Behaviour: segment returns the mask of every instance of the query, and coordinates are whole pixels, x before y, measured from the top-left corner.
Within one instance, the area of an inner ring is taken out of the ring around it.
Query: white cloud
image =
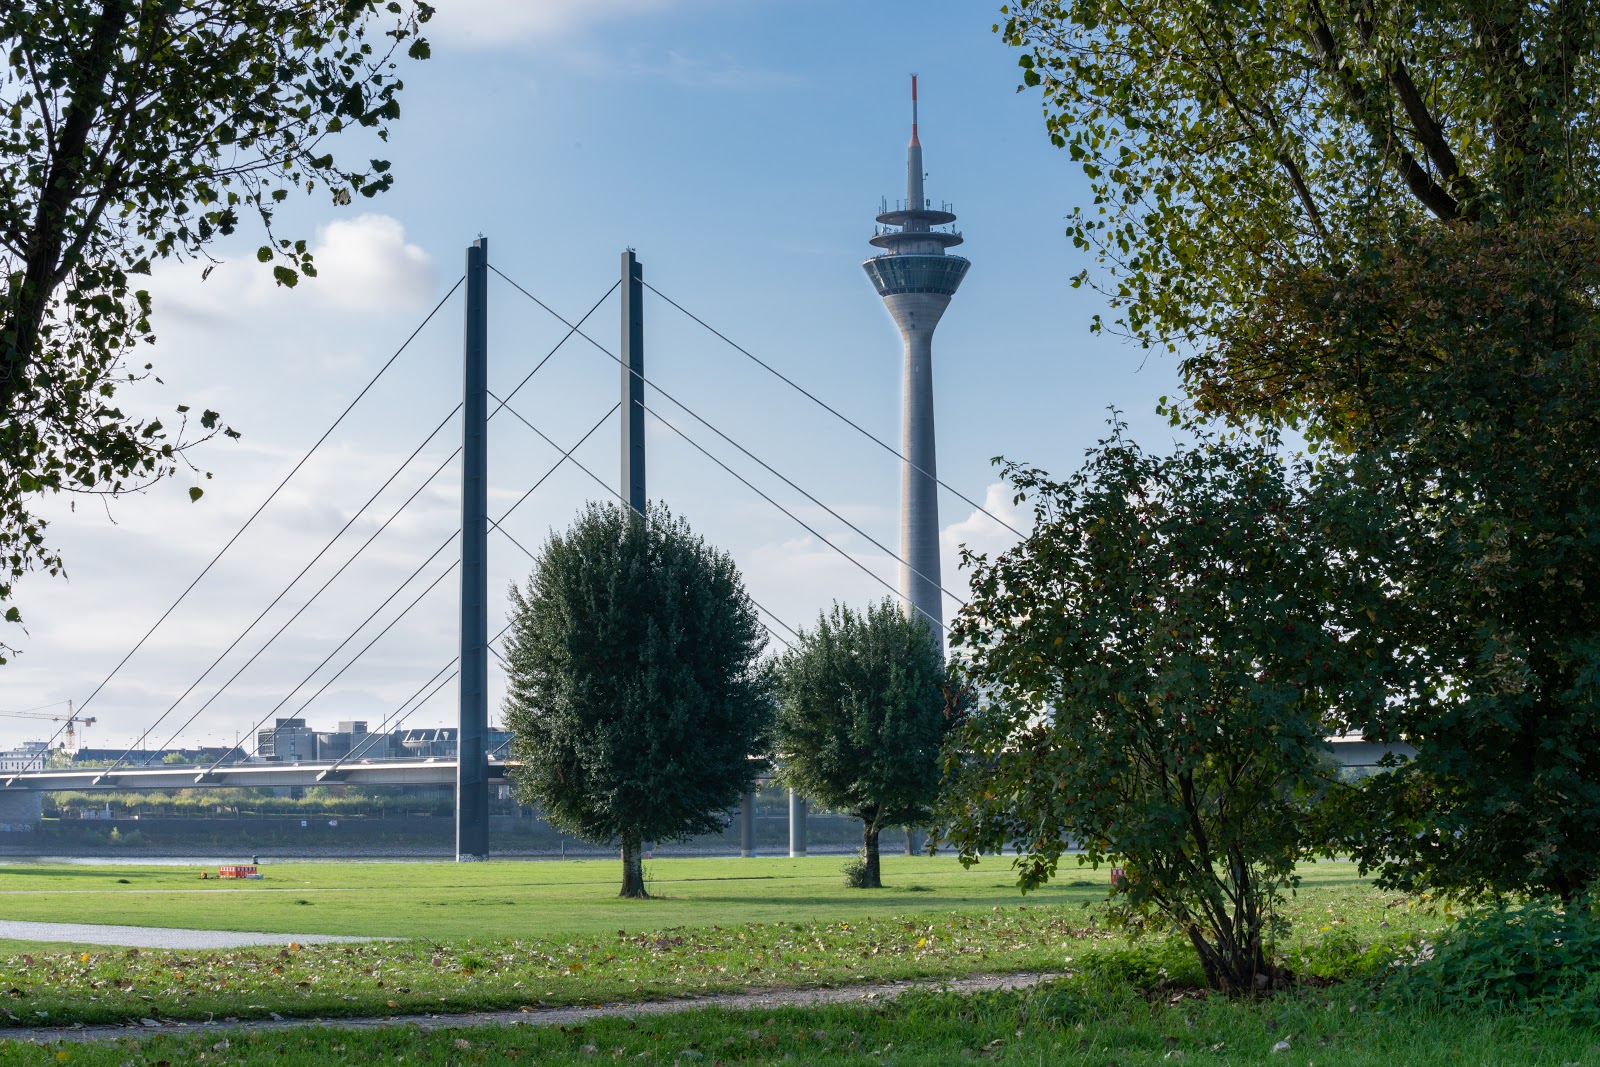
[[[428,28],[428,35],[440,41],[476,47],[499,48],[562,37],[591,25],[666,9],[672,0],[444,0]]]
[[[261,308],[287,310],[310,303],[324,309],[364,313],[378,313],[420,306],[436,294],[433,261],[422,247],[406,242],[404,225],[392,216],[368,212],[320,226],[311,247],[318,274],[302,280],[293,294],[274,283],[270,266],[258,263],[253,255],[238,248],[219,252],[223,261],[205,277],[194,262],[168,263],[157,269],[152,285],[163,316],[169,312],[179,319],[208,326],[231,325],[258,319]]]
[[[952,592],[963,593],[968,584],[969,575],[959,569],[960,549],[965,546],[975,552],[985,553],[991,558],[1017,543],[1019,537],[989,515],[994,516],[1018,530],[1027,531],[1032,525],[1032,513],[1012,502],[1013,490],[1003,483],[991,483],[986,488],[982,511],[972,508],[964,518],[943,527],[940,538],[943,585]]]
[[[406,242],[404,225],[390,216],[369,213],[347,220],[335,221],[321,228],[313,251],[318,272],[312,290],[323,303],[342,308],[377,311],[414,306],[433,294],[435,286],[432,260],[421,247]]]

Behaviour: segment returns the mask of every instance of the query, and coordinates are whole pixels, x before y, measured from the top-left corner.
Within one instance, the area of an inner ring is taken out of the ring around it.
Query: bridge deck
[[[374,785],[402,785],[455,784],[458,764],[454,757],[404,760],[377,760],[343,764],[334,769],[336,761],[223,765],[207,772],[206,767],[169,765],[120,767],[113,771],[100,767],[0,773],[0,792],[24,792],[235,787],[307,786],[338,783]],[[1355,738],[1337,738],[1327,742],[1335,757],[1346,767],[1360,768],[1373,767],[1389,751],[1410,758],[1416,750],[1405,744],[1387,745]],[[491,758],[488,762],[489,780],[504,780],[515,762]]]
[[[0,776],[0,791],[29,792],[227,787],[239,788],[330,784],[399,785],[455,784],[458,762],[453,758],[363,761],[335,766],[335,761],[222,765],[210,770],[200,765],[123,766],[114,770],[98,767],[12,772]],[[489,779],[505,779],[509,761],[490,759]]]

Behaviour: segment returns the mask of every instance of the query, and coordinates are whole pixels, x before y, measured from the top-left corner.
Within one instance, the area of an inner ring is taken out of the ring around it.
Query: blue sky
[[[46,501],[70,576],[30,576],[19,588],[30,631],[0,680],[0,710],[85,699],[459,276],[466,244],[486,234],[492,263],[568,317],[583,314],[616,280],[620,251],[635,247],[651,283],[888,441],[899,441],[900,339],[860,267],[880,196],[903,196],[909,72],[919,72],[929,196],[954,202],[973,267],[940,327],[935,349],[940,476],[970,496],[1010,509],[988,460],[1002,454],[1066,474],[1103,431],[1107,406],[1117,405],[1152,446],[1171,436],[1152,408],[1176,387],[1173,361],[1088,332],[1100,298],[1069,280],[1091,263],[1062,236],[1064,216],[1088,195],[1078,171],[1047,141],[1036,95],[1018,92],[1015,59],[990,28],[998,15],[989,4],[772,0],[445,0],[430,34],[435,58],[407,69],[403,116],[383,149],[399,176],[393,193],[340,209],[320,197],[293,204],[282,223],[317,246],[322,276],[291,293],[276,290],[253,262],[254,235],[217,251],[223,263],[202,283],[197,264],[168,264],[156,274],[156,364],[165,384],[140,386],[128,406],[160,411],[180,402],[217,407],[244,438],[204,447],[194,461],[214,473],[201,504],[186,503],[187,478],[124,501]],[[90,704],[92,745],[123,743],[170,707],[154,746],[204,702],[458,442],[453,423],[300,585],[185,698],[186,690],[459,399],[461,308],[452,301],[241,541]],[[647,302],[647,374],[793,480],[892,548],[897,540],[898,464],[652,296]],[[293,714],[393,611],[317,673],[316,664],[456,527],[454,470],[442,476],[179,737],[184,742],[227,742],[262,716]],[[656,425],[650,430],[649,489],[740,562],[753,596],[792,625],[806,625],[834,599],[860,605],[885,588]],[[302,712],[317,723],[364,717],[375,725],[455,653],[454,575]],[[606,355],[575,339],[538,373],[513,406],[565,447],[616,403],[618,372]],[[503,393],[561,338],[562,327],[499,281],[491,287],[491,386]],[[505,415],[491,424],[492,513],[507,507],[559,454]],[[531,549],[601,490],[570,466],[557,472],[506,523]],[[892,585],[895,562],[699,429],[694,435]],[[1002,549],[1005,531],[949,495],[941,500],[947,588],[960,592],[956,544]],[[507,539],[491,539],[492,628],[504,619],[500,596],[530,563]],[[614,418],[576,454],[601,479],[617,480],[617,432]],[[615,350],[619,313],[613,296],[585,329]],[[407,725],[449,722],[455,690],[447,688]],[[0,717],[0,746],[40,735],[28,722]],[[693,420],[649,398],[686,430]]]

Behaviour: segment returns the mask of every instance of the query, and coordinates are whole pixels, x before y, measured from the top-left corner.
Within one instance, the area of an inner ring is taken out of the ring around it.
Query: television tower
[[[907,200],[898,204],[882,203],[871,244],[885,251],[862,264],[901,332],[904,342],[900,590],[905,610],[925,617],[934,636],[943,639],[931,341],[936,327],[971,263],[965,258],[946,254],[946,249],[962,243],[962,236],[948,226],[957,218],[946,202],[935,209],[925,195],[923,163],[917,123],[917,77],[912,75],[912,129],[908,155]]]

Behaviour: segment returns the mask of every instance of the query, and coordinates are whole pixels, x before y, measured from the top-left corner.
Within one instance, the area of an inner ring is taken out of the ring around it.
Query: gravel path
[[[316,1019],[226,1020],[202,1023],[165,1022],[149,1019],[120,1026],[82,1026],[55,1028],[0,1028],[0,1047],[6,1041],[37,1043],[106,1041],[159,1032],[177,1036],[245,1031],[267,1032],[312,1024],[335,1028],[368,1029],[413,1024],[424,1031],[492,1024],[543,1026],[578,1024],[596,1018],[670,1014],[700,1009],[749,1010],[886,1000],[916,989],[965,993],[1002,989],[1025,989],[1060,976],[1054,973],[1025,972],[1002,975],[981,975],[966,978],[849,985],[835,988],[777,989],[666,1000],[460,1014]]]
[[[374,938],[311,934],[303,935],[149,927],[0,920],[0,939],[104,945],[160,949],[219,949],[273,945],[334,943],[368,941]]]

